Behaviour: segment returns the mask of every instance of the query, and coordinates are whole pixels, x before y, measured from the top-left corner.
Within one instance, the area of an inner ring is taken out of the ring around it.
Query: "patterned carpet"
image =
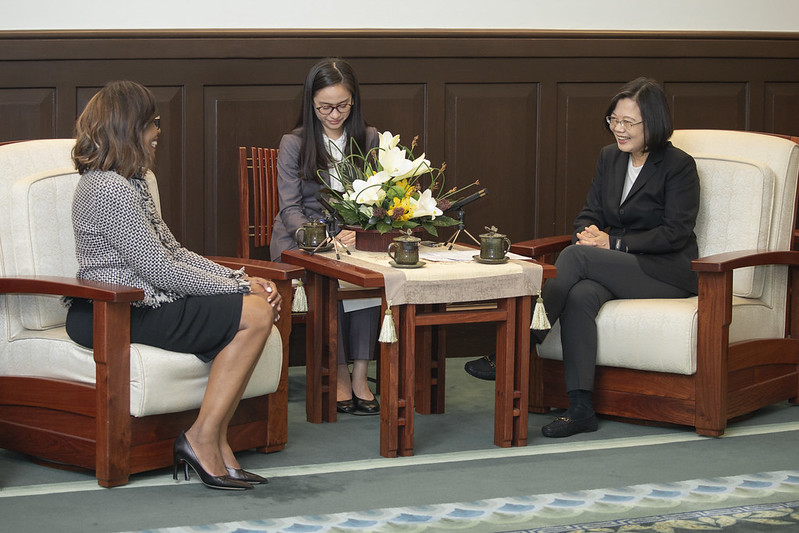
[[[237,532],[281,533],[344,532],[442,532],[446,531],[558,533],[567,532],[604,533],[708,531],[751,532],[782,530],[799,531],[799,471],[778,471],[758,474],[694,480],[672,483],[659,483],[566,493],[547,494],[412,507],[377,509],[364,512],[292,517],[276,519],[222,523],[196,527],[178,527],[146,531],[156,533]],[[608,517],[599,522],[596,517]]]

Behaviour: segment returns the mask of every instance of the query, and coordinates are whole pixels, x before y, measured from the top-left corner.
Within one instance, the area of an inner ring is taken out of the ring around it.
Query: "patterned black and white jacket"
[[[72,207],[72,216],[76,245],[76,255],[79,266],[77,278],[124,285],[144,289],[144,299],[132,305],[158,307],[162,303],[171,302],[188,295],[207,295],[227,293],[250,293],[250,283],[243,278],[243,270],[235,271],[213,262],[181,246],[161,218],[145,180],[139,177],[128,179],[112,171],[89,171],[82,175],[76,189]]]

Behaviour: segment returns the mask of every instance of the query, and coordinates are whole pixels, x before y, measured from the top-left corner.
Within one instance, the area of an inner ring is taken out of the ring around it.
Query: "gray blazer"
[[[279,261],[282,251],[299,248],[293,236],[297,229],[310,220],[322,218],[322,208],[315,195],[324,187],[317,178],[307,180],[301,179],[299,171],[299,157],[301,138],[294,132],[283,136],[280,143],[277,165],[278,169],[278,183],[279,211],[274,222],[270,246],[270,256],[273,261]],[[377,129],[368,126],[366,133],[366,147],[360,147],[366,152],[380,145]]]

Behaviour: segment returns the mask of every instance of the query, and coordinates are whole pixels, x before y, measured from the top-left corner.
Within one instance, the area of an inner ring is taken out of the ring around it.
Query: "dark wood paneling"
[[[401,143],[409,148],[414,137],[419,136],[420,147],[414,151],[417,157],[426,150],[425,142],[428,137],[426,106],[426,84],[416,83],[379,84],[371,83],[361,83],[361,93],[363,113],[367,121],[381,132],[388,131],[401,136]]]
[[[499,84],[448,84],[446,88],[446,153],[450,175],[457,177],[446,184],[445,189],[455,186],[462,187],[477,179],[488,191],[487,197],[464,208],[466,230],[476,237],[485,231],[485,226],[494,225],[512,240],[520,240],[534,233],[533,205],[535,201],[538,119],[538,84]],[[473,242],[464,236],[460,241]]]
[[[0,32],[0,140],[71,136],[76,116],[93,93],[110,79],[134,79],[154,89],[163,116],[157,167],[166,220],[177,236],[188,248],[207,254],[229,254],[235,252],[236,224],[235,150],[238,145],[278,146],[280,135],[296,124],[301,86],[308,68],[320,57],[338,55],[350,58],[361,80],[365,118],[379,129],[401,134],[404,144],[419,134],[420,148],[435,165],[447,161],[449,184],[465,184],[478,177],[489,190],[489,197],[468,207],[467,228],[475,234],[491,223],[516,240],[568,232],[573,218],[582,205],[600,146],[613,141],[601,123],[608,99],[624,82],[643,74],[663,81],[673,104],[676,128],[732,128],[795,134],[799,131],[799,35],[750,33],[543,32],[526,31],[183,31],[138,32]]]
[[[742,130],[751,129],[748,127],[749,113],[748,83],[715,82],[717,83],[666,83],[666,89],[670,97],[672,114],[676,125],[680,128],[692,129],[697,128]],[[758,113],[758,123],[762,114]]]
[[[0,93],[0,141],[35,139],[43,137],[49,138],[55,136],[55,91],[51,88],[37,88],[13,89],[1,88]]]
[[[799,83],[765,83],[765,131],[789,135],[796,135],[799,130]]]
[[[206,229],[206,242],[214,242],[219,255],[235,256],[237,248],[238,199],[237,178],[238,146],[278,148],[281,136],[296,125],[300,107],[302,85],[260,86],[248,87],[237,86],[219,87],[209,87],[205,89],[205,145],[211,149],[205,150],[205,162],[207,171],[205,186],[215,194],[206,195],[205,210],[207,220]]]

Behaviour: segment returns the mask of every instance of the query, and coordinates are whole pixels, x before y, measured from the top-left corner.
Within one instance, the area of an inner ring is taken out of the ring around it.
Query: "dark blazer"
[[[297,229],[310,220],[322,218],[322,208],[315,195],[323,188],[323,184],[316,178],[306,180],[301,178],[299,170],[299,157],[301,138],[295,131],[283,136],[280,143],[277,163],[278,171],[278,183],[279,211],[274,222],[270,246],[270,258],[274,261],[279,261],[282,251],[299,248],[293,236]],[[360,147],[366,153],[379,145],[379,135],[375,127],[368,127],[366,133],[366,147]]]
[[[577,242],[576,233],[593,224],[610,234],[610,248],[636,254],[643,271],[651,277],[697,294],[697,274],[690,269],[690,262],[699,256],[694,229],[699,206],[699,180],[694,158],[668,143],[665,148],[651,152],[625,201],[620,205],[621,196],[630,155],[619,150],[616,144],[608,145],[601,150],[596,168],[595,176],[588,194],[585,206],[575,220],[572,242]]]

